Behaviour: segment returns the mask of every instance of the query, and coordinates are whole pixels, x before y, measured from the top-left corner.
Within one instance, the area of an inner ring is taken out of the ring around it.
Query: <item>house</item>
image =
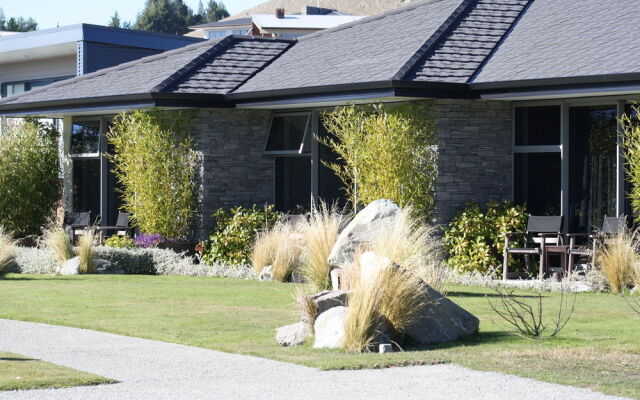
[[[305,6],[300,14],[286,14],[284,8],[277,8],[273,14],[256,14],[249,17],[234,19],[228,19],[221,21],[199,25],[191,26],[192,32],[188,33],[189,36],[200,37],[207,39],[219,39],[229,35],[241,35],[271,37],[294,38],[361,19],[363,16],[347,15],[332,9],[317,7]]]
[[[286,10],[300,10],[306,6],[311,5],[328,9],[338,10],[343,13],[353,15],[366,16],[379,14],[417,2],[418,0],[321,0],[269,0],[250,8],[242,11],[227,18],[227,20],[249,17],[256,14],[271,14],[278,8],[283,8]]]
[[[437,222],[446,222],[470,200],[510,199],[527,204],[531,213],[563,215],[567,231],[586,231],[601,224],[602,216],[629,214],[625,192],[626,183],[616,117],[627,111],[640,89],[640,37],[631,0],[620,0],[613,4],[596,0],[429,0],[294,39],[230,36],[216,42],[204,42],[57,83],[0,102],[0,114],[64,118],[65,156],[72,160],[65,189],[66,207],[75,210],[89,210],[111,217],[114,212],[113,180],[102,152],[107,149],[103,136],[111,117],[119,111],[143,107],[190,108],[196,111],[191,134],[203,160],[199,215],[200,235],[207,233],[210,213],[217,207],[270,203],[287,210],[319,198],[331,201],[341,196],[338,179],[321,163],[336,156],[313,138],[327,135],[320,118],[322,111],[344,104],[424,100],[436,107],[438,147]]]

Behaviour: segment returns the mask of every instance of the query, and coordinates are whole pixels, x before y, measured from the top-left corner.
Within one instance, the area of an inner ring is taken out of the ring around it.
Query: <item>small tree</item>
[[[349,106],[338,108],[332,112],[324,115],[324,123],[331,136],[320,140],[340,156],[340,163],[326,163],[344,183],[348,198],[354,207],[382,198],[391,199],[402,207],[411,206],[417,215],[424,219],[430,217],[434,204],[434,191],[437,175],[437,153],[435,131],[435,121],[433,107],[427,102],[417,102],[398,106]]]
[[[9,124],[7,132],[0,136],[0,220],[6,229],[19,237],[39,234],[47,219],[53,217],[61,196],[59,176],[59,162],[57,142],[58,132],[51,126],[40,123],[35,120],[29,120],[23,123]]]
[[[622,128],[623,138],[623,143],[626,172],[631,185],[628,195],[630,199],[635,222],[640,222],[640,124],[637,116],[640,116],[640,105],[637,104],[632,106],[632,110],[631,115],[625,114],[620,118],[619,122]]]
[[[188,134],[189,116],[183,112],[161,112],[157,110],[137,111],[122,113],[116,118],[107,136],[115,151],[109,156],[114,165],[114,173],[122,185],[123,208],[132,214],[132,222],[146,233],[156,233],[168,238],[182,238],[187,234],[194,211],[196,186],[197,156],[191,145],[191,140]]]

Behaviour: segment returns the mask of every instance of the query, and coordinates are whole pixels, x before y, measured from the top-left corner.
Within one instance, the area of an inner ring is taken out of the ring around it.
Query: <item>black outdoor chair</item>
[[[503,272],[503,279],[507,280],[508,276],[509,254],[522,254],[525,258],[525,264],[528,272],[530,272],[530,256],[538,256],[540,260],[539,265],[539,269],[540,279],[543,279],[546,268],[547,246],[560,246],[563,244],[562,225],[563,220],[561,216],[530,216],[528,220],[527,228],[525,232],[511,232],[505,233],[505,242]],[[524,241],[524,247],[511,248],[511,238],[515,236],[522,236]]]
[[[75,236],[83,233],[88,229],[90,225],[91,213],[87,212],[69,213],[65,212],[65,220],[64,218],[65,229],[70,235],[73,241],[75,240]]]
[[[618,234],[625,227],[627,222],[625,217],[605,217],[603,221],[602,229],[594,233],[573,233],[568,235],[569,240],[568,257],[568,273],[572,272],[576,257],[587,257],[591,258],[591,265],[595,267],[595,259],[598,247],[607,244],[611,241],[611,236]],[[582,242],[581,244],[577,242]]]
[[[118,217],[114,226],[103,226],[96,228],[100,233],[104,235],[106,233],[115,231],[115,235],[122,236],[130,236],[131,231],[130,222],[130,213],[119,212]]]

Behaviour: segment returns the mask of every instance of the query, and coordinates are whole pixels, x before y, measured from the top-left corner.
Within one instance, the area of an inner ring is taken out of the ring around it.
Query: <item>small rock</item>
[[[342,348],[345,334],[345,323],[349,312],[349,308],[342,306],[338,306],[330,309],[319,315],[314,325],[315,339],[313,347],[316,348]]]
[[[281,346],[296,346],[304,343],[311,333],[310,327],[307,323],[301,322],[281,327],[277,329],[276,339]]]
[[[389,224],[400,210],[398,206],[390,200],[382,199],[371,203],[357,214],[354,218],[342,231],[338,237],[334,246],[328,258],[329,264],[335,267],[348,267],[353,264],[355,253],[362,245],[370,242],[375,236],[379,229]]]
[[[77,256],[66,261],[60,266],[59,273],[61,275],[79,275],[80,258]]]
[[[273,265],[263,267],[260,273],[259,277],[260,281],[272,281],[273,279]]]
[[[349,292],[345,291],[329,291],[325,290],[315,295],[311,296],[311,298],[315,304],[319,314],[323,313],[331,308],[341,306],[346,306],[348,298]]]
[[[340,281],[339,279],[341,271],[341,268],[332,268],[330,272],[330,274],[332,289],[336,291],[340,289]]]
[[[385,343],[379,345],[379,353],[389,353],[393,352],[393,348],[392,344]]]
[[[122,268],[115,264],[107,260],[99,259],[94,259],[95,272],[99,274],[123,274],[126,272]]]

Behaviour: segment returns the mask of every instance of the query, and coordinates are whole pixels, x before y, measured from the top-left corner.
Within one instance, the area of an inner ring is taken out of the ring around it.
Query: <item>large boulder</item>
[[[304,343],[311,333],[310,327],[307,323],[301,322],[281,327],[277,329],[276,339],[281,346],[297,346]]]
[[[380,273],[384,270],[395,266],[391,259],[371,251],[367,251],[360,255],[359,259],[360,271],[360,281],[362,285],[372,284],[377,278]]]
[[[354,260],[355,253],[361,245],[368,243],[374,238],[378,230],[390,223],[400,210],[398,206],[390,200],[382,199],[371,203],[358,213],[352,221],[342,230],[335,243],[329,256],[328,261],[331,266],[344,268],[352,265]]]
[[[405,330],[405,334],[420,344],[441,343],[454,341],[464,336],[472,335],[478,331],[479,323],[479,319],[429,286],[424,284],[424,291],[425,301],[415,320]]]
[[[310,296],[316,307],[319,315],[323,313],[331,308],[341,306],[346,306],[348,298],[349,292],[347,291],[330,291],[326,290],[317,294]]]
[[[80,257],[76,256],[66,261],[60,266],[59,273],[61,275],[79,275]]]
[[[315,339],[313,347],[316,348],[342,348],[345,335],[345,324],[349,311],[349,307],[339,306],[330,309],[319,315],[316,320],[314,325]]]

